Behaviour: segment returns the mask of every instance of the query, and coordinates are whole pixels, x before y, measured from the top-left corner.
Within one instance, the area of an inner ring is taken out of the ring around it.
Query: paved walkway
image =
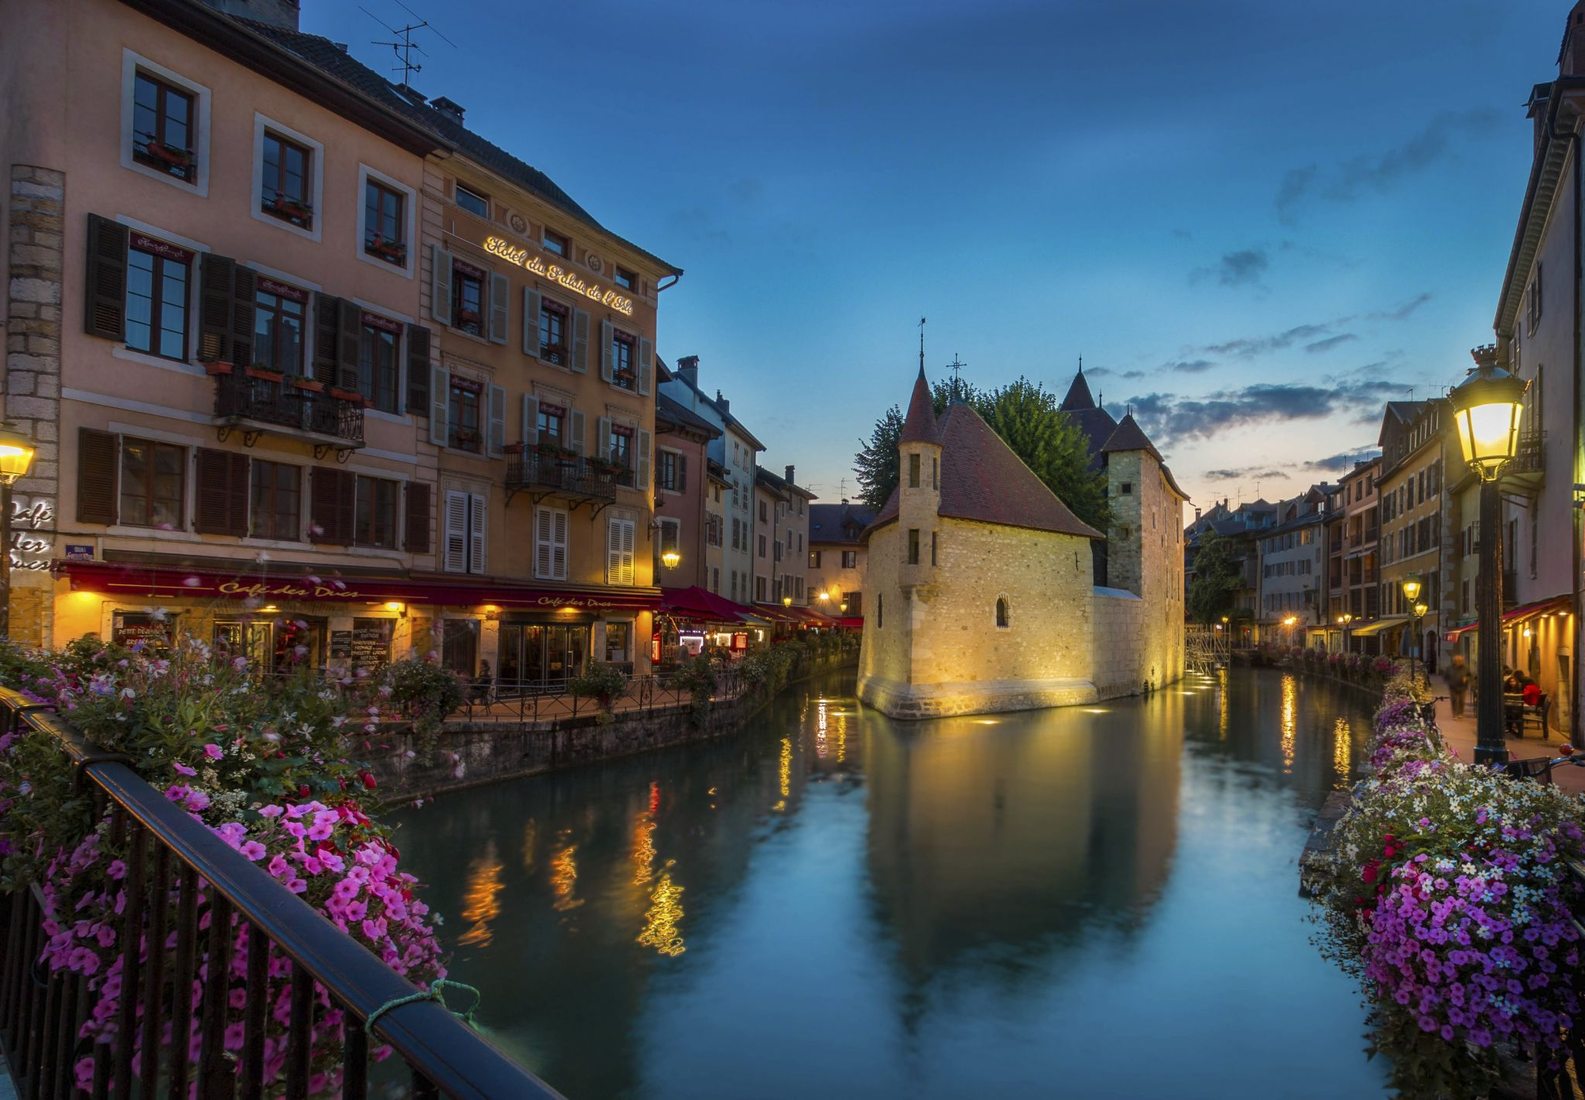
[[[1438,700],[1436,720],[1445,743],[1455,751],[1462,761],[1473,761],[1476,739],[1475,706],[1467,705],[1463,718],[1453,718],[1448,700]],[[1512,760],[1559,756],[1568,739],[1554,731],[1548,731],[1548,736],[1542,740],[1533,730],[1524,738],[1506,738],[1505,742]],[[1561,766],[1553,770],[1553,777],[1558,786],[1576,793],[1585,794],[1585,767]],[[1440,680],[1434,680],[1433,687],[1445,693],[1446,689]]]

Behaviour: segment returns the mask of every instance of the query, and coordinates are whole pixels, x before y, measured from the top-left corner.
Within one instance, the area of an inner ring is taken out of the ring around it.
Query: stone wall
[[[1098,698],[1113,698],[1138,693],[1144,682],[1147,623],[1150,609],[1140,597],[1120,589],[1098,589],[1094,593],[1093,645],[1094,665],[1092,675]]]
[[[1151,452],[1140,450],[1108,454],[1109,497],[1114,511],[1112,535],[1109,541],[1108,585],[1137,594],[1143,601],[1136,638],[1138,662],[1134,681],[1136,688],[1147,681],[1153,688],[1179,680],[1184,672],[1185,650],[1184,585],[1182,504],[1161,463]],[[1125,482],[1131,491],[1121,492]]]

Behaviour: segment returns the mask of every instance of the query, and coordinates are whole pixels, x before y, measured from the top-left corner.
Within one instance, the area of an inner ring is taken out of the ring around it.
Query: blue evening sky
[[[701,356],[701,386],[724,391],[738,416],[768,445],[765,466],[792,464],[824,501],[855,492],[850,459],[886,407],[905,402],[917,365],[918,319],[926,315],[927,368],[935,378],[957,354],[968,380],[989,387],[1026,375],[1063,395],[1081,354],[1092,386],[1118,416],[1129,402],[1197,503],[1288,495],[1347,468],[1342,456],[1374,446],[1383,400],[1429,396],[1462,379],[1470,347],[1487,341],[1529,168],[1532,128],[1522,109],[1533,83],[1552,79],[1568,3],[1503,0],[1326,3],[1109,0],[949,3],[938,0],[717,2],[406,0],[455,44],[422,30],[418,90],[462,103],[470,126],[546,172],[607,226],[687,271],[660,299],[659,353]],[[348,43],[357,58],[388,72],[387,32],[349,1],[307,0],[302,28]],[[389,25],[414,21],[396,0],[361,0]]]

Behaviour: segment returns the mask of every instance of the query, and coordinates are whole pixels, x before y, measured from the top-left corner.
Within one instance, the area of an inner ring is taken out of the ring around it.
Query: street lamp
[[[674,548],[669,548],[662,551],[661,556],[661,562],[668,569],[674,569],[680,564],[681,556],[679,552]]]
[[[1287,641],[1290,648],[1293,646],[1294,628],[1297,622],[1297,616],[1293,615],[1289,615],[1282,620],[1283,624],[1287,629]]]
[[[1417,648],[1423,646],[1423,620],[1430,608],[1423,602],[1416,602],[1412,608],[1415,636]],[[1426,688],[1430,687],[1429,670],[1422,650],[1420,662]]]
[[[1503,764],[1509,759],[1503,736],[1499,623],[1502,601],[1501,503],[1497,479],[1517,451],[1522,401],[1528,383],[1499,366],[1496,346],[1484,345],[1471,351],[1476,364],[1466,379],[1449,393],[1464,461],[1480,479],[1479,516],[1480,565],[1477,586],[1478,651],[1477,684],[1478,691],[1476,765]]]
[[[1417,576],[1407,576],[1400,583],[1405,608],[1409,610],[1412,616],[1423,587],[1422,583]],[[1417,621],[1414,625],[1414,643],[1409,654],[1412,663],[1419,650],[1419,625]],[[1411,663],[1411,681],[1413,670]]]
[[[10,579],[11,553],[12,488],[16,481],[27,475],[35,454],[35,448],[32,443],[6,425],[0,425],[0,640],[9,639],[11,591]]]
[[[1342,634],[1341,651],[1345,653],[1348,649],[1349,635],[1349,627],[1354,618],[1353,614],[1345,612],[1337,616],[1337,622],[1342,628]]]

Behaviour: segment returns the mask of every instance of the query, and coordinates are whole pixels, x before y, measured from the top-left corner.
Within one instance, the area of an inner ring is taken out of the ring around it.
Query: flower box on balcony
[[[250,378],[262,381],[281,383],[285,379],[284,373],[266,368],[254,366],[246,368],[246,375]]]
[[[526,445],[521,442],[509,442],[504,445],[503,452],[509,455],[516,455],[524,453],[526,449]]]
[[[357,391],[343,389],[339,387],[331,387],[329,391],[332,398],[361,406],[365,404],[365,396]]]
[[[405,264],[407,256],[407,248],[405,244],[396,241],[392,241],[376,236],[366,243],[365,249],[367,253],[392,264],[400,265]]]
[[[233,364],[227,362],[215,361],[210,361],[205,363],[205,369],[206,373],[212,376],[230,376],[233,372]]]
[[[613,380],[614,384],[627,388],[632,388],[636,380],[634,372],[630,370],[617,370],[613,372]]]
[[[292,385],[298,389],[313,392],[323,392],[326,388],[323,382],[313,378],[300,376],[292,378]]]
[[[465,327],[470,325],[477,326],[481,324],[481,316],[478,311],[464,309],[456,311],[456,319],[458,326]]]

